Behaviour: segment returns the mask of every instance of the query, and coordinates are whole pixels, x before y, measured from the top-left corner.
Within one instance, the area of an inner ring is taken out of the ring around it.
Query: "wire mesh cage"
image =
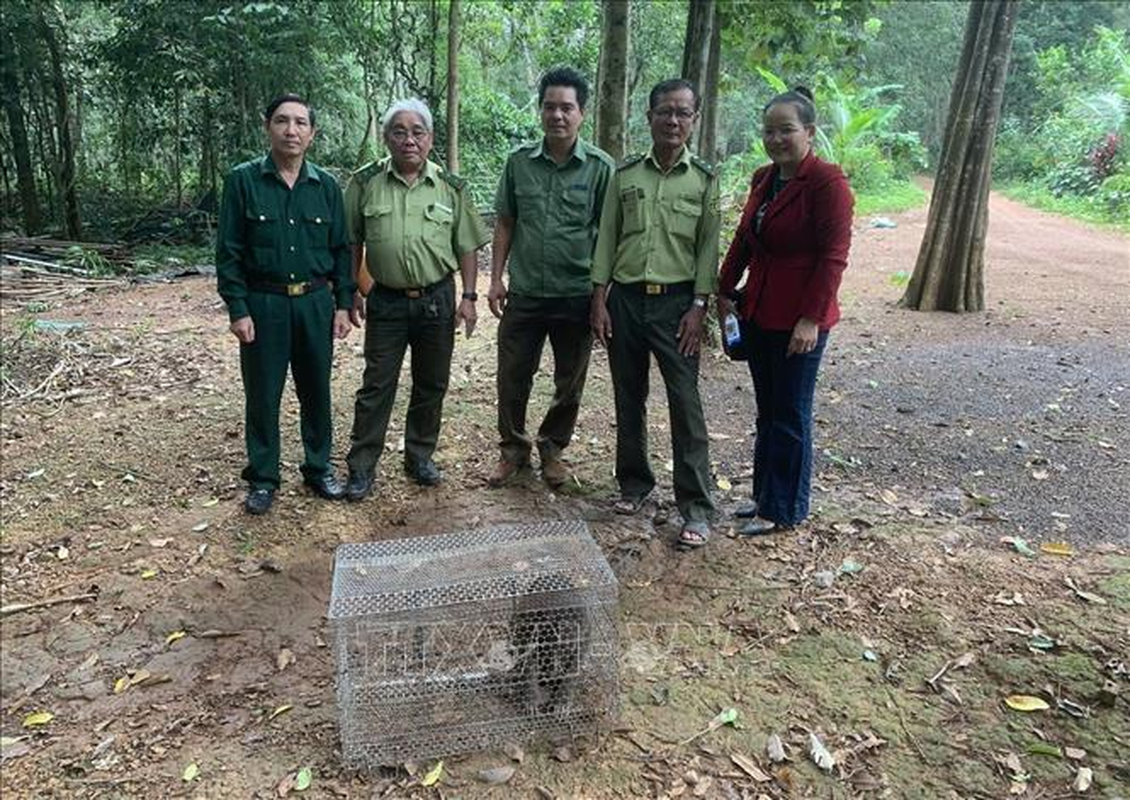
[[[338,711],[343,760],[352,768],[367,769],[459,753],[495,749],[506,743],[593,733],[614,719],[618,708],[617,581],[584,522],[566,521],[502,526],[439,535],[340,546],[336,552],[329,616],[336,665]]]

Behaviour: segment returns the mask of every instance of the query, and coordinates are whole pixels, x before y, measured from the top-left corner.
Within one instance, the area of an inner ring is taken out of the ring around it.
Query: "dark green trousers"
[[[282,394],[289,366],[300,406],[301,435],[306,457],[300,469],[307,480],[316,480],[328,472],[332,440],[330,379],[333,351],[332,325],[334,306],[331,292],[323,288],[299,297],[250,291],[247,301],[255,332],[255,341],[240,347],[240,359],[245,398],[245,430],[248,464],[241,476],[254,488],[277,489],[280,483],[280,446],[279,413]]]
[[[382,454],[406,349],[411,348],[411,392],[405,427],[405,463],[413,467],[433,457],[441,425],[443,400],[448,386],[454,343],[454,281],[449,279],[431,293],[418,298],[408,298],[404,294],[373,288],[367,299],[364,349],[366,362],[362,385],[356,396],[351,448],[347,460],[351,473],[370,474]]]
[[[679,294],[650,296],[613,283],[606,300],[613,330],[608,352],[615,399],[617,430],[616,476],[623,497],[640,497],[651,491],[657,483],[648,458],[646,403],[649,391],[650,356],[654,354],[665,384],[669,408],[674,471],[673,482],[676,504],[684,521],[707,521],[713,515],[707,430],[698,389],[699,358],[682,356],[678,351],[677,329],[681,318],[692,305],[693,294]]]
[[[547,337],[554,355],[554,396],[537,433],[536,443],[542,459],[557,458],[571,440],[575,428],[591,353],[592,335],[589,319],[590,297],[537,298],[510,294],[498,332],[498,425],[502,457],[511,463],[524,464],[529,462],[534,441],[526,429],[528,403]]]

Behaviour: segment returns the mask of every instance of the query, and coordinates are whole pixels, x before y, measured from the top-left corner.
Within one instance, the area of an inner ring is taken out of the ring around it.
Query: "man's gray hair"
[[[383,138],[387,136],[393,120],[399,113],[408,112],[413,113],[419,116],[429,133],[433,133],[433,117],[427,105],[422,101],[416,98],[410,98],[395,102],[386,110],[381,119],[381,130]]]

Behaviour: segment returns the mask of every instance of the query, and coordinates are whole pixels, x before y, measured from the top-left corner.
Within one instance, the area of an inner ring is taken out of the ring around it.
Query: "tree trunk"
[[[719,125],[718,100],[719,94],[721,29],[723,25],[721,8],[716,6],[712,22],[708,58],[703,83],[701,87],[702,97],[702,111],[699,134],[698,151],[699,155],[708,162],[716,163],[719,158],[717,142]]]
[[[708,64],[715,16],[715,0],[689,0],[681,70],[682,77],[694,84],[699,93],[704,92]]]
[[[65,46],[41,9],[38,22],[41,34],[50,54],[52,82],[54,93],[56,124],[59,146],[59,187],[63,206],[65,234],[73,240],[81,239],[81,221],[77,195],[74,142],[72,137],[73,119],[70,111],[67,85],[64,70]]]
[[[11,41],[4,43],[3,53],[0,53],[0,92],[7,119],[11,140],[25,233],[29,235],[39,232],[42,220],[24,113]]]
[[[447,58],[446,144],[447,150],[447,168],[452,172],[459,172],[459,96],[458,73],[458,55],[460,39],[460,10],[461,0],[450,0],[448,27]]]
[[[176,195],[178,209],[184,206],[183,178],[181,144],[181,133],[183,129],[182,110],[182,91],[179,83],[174,86],[174,119],[173,166]]]
[[[603,0],[603,11],[600,58],[601,62],[600,75],[597,144],[618,162],[624,157],[626,144],[627,82],[627,69],[630,32],[630,0]]]
[[[945,136],[926,227],[916,266],[900,305],[917,310],[940,310],[956,312],[980,311],[984,309],[983,260],[987,223],[993,146],[998,123],[1013,36],[1020,0],[991,0],[970,4],[963,49],[951,95]]]

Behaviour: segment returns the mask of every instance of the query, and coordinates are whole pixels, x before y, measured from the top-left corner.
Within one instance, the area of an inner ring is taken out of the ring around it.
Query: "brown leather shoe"
[[[525,465],[509,461],[501,458],[488,478],[488,484],[492,487],[496,488],[504,486],[519,474]]]
[[[570,478],[569,470],[561,459],[553,457],[543,457],[541,463],[541,471],[543,479],[550,487],[557,488],[567,483]]]

